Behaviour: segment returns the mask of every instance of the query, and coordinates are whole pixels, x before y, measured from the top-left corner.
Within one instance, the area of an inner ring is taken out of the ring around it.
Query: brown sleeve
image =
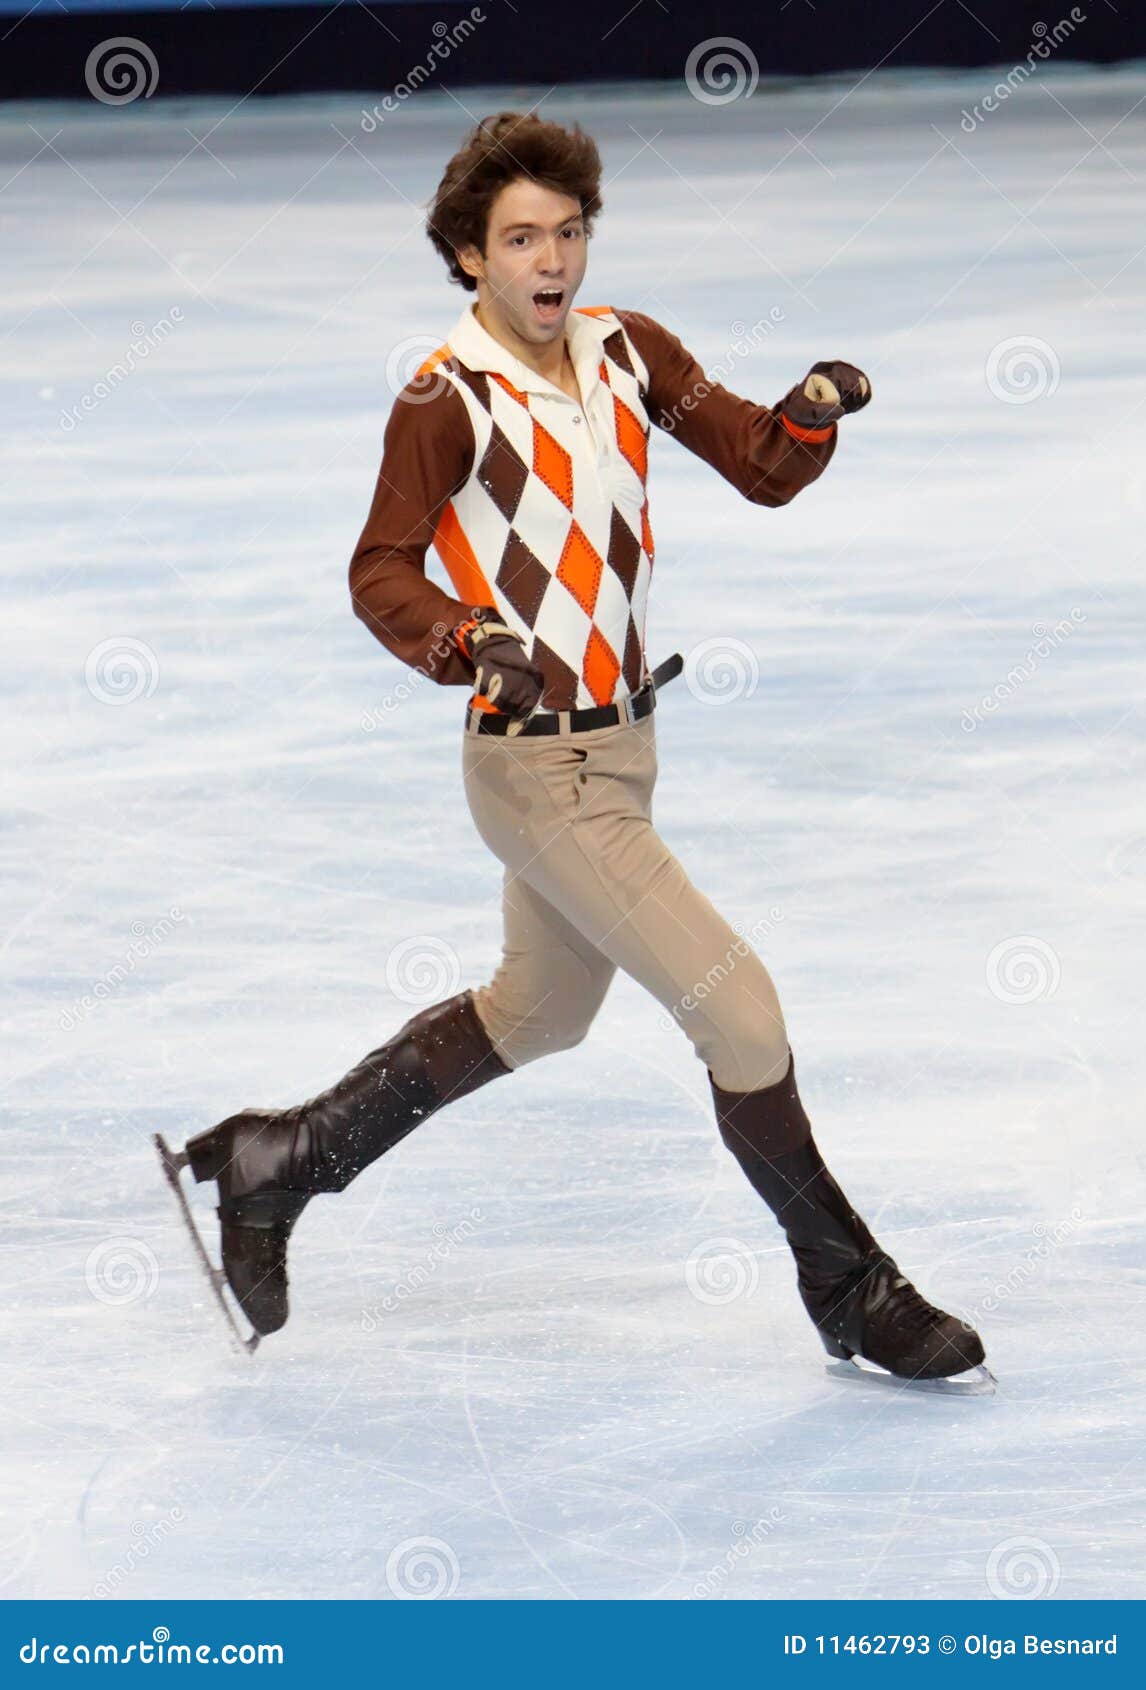
[[[648,369],[649,389],[646,402],[651,420],[707,462],[751,502],[772,507],[783,505],[823,472],[836,449],[837,426],[801,432],[799,439],[781,419],[778,410],[754,403],[709,380],[698,362],[675,335],[643,313],[618,309],[617,314]]]
[[[386,649],[439,684],[473,686],[475,667],[451,641],[449,632],[474,609],[450,596],[425,576],[425,556],[446,503],[470,472],[473,452],[473,432],[463,398],[448,380],[436,384],[431,398],[412,381],[393,404],[384,434],[383,454],[369,514],[349,567],[349,582],[354,611]]]

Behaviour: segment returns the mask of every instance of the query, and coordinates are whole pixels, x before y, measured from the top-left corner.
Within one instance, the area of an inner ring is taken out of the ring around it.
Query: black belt
[[[494,711],[475,711],[472,702],[467,708],[466,726],[468,731],[506,735],[512,723],[522,722],[515,732],[522,735],[551,735],[561,731],[563,721],[567,723],[566,732],[579,732],[611,726],[627,719],[624,707],[614,704],[533,715],[523,720]],[[655,709],[655,691],[680,673],[684,667],[682,655],[678,652],[671,655],[655,668],[640,689],[630,695],[627,701],[634,721],[642,719]]]

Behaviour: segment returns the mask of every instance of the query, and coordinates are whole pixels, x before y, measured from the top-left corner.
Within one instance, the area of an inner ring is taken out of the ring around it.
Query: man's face
[[[587,260],[587,243],[578,200],[524,179],[506,185],[491,205],[484,256],[471,246],[457,254],[467,272],[477,277],[481,312],[532,345],[543,346],[562,337],[567,316],[584,276]],[[557,294],[556,301],[537,297],[545,294]]]

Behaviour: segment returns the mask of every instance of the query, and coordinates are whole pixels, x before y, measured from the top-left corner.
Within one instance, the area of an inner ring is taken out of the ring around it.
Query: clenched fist
[[[493,607],[479,607],[472,617],[462,622],[454,631],[455,644],[475,663],[474,697],[482,697],[501,711],[522,720],[531,713],[541,697],[545,684],[543,675],[529,660],[522,637],[505,623]]]
[[[866,376],[855,366],[841,361],[822,361],[814,365],[803,383],[793,388],[781,403],[781,415],[799,428],[815,430],[828,427],[842,417],[862,409],[871,400],[871,385]]]

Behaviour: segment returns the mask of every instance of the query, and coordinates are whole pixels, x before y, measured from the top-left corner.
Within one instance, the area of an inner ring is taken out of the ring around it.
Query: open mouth
[[[553,288],[538,291],[533,296],[533,302],[540,321],[550,323],[556,321],[560,314],[564,299],[564,289]]]

